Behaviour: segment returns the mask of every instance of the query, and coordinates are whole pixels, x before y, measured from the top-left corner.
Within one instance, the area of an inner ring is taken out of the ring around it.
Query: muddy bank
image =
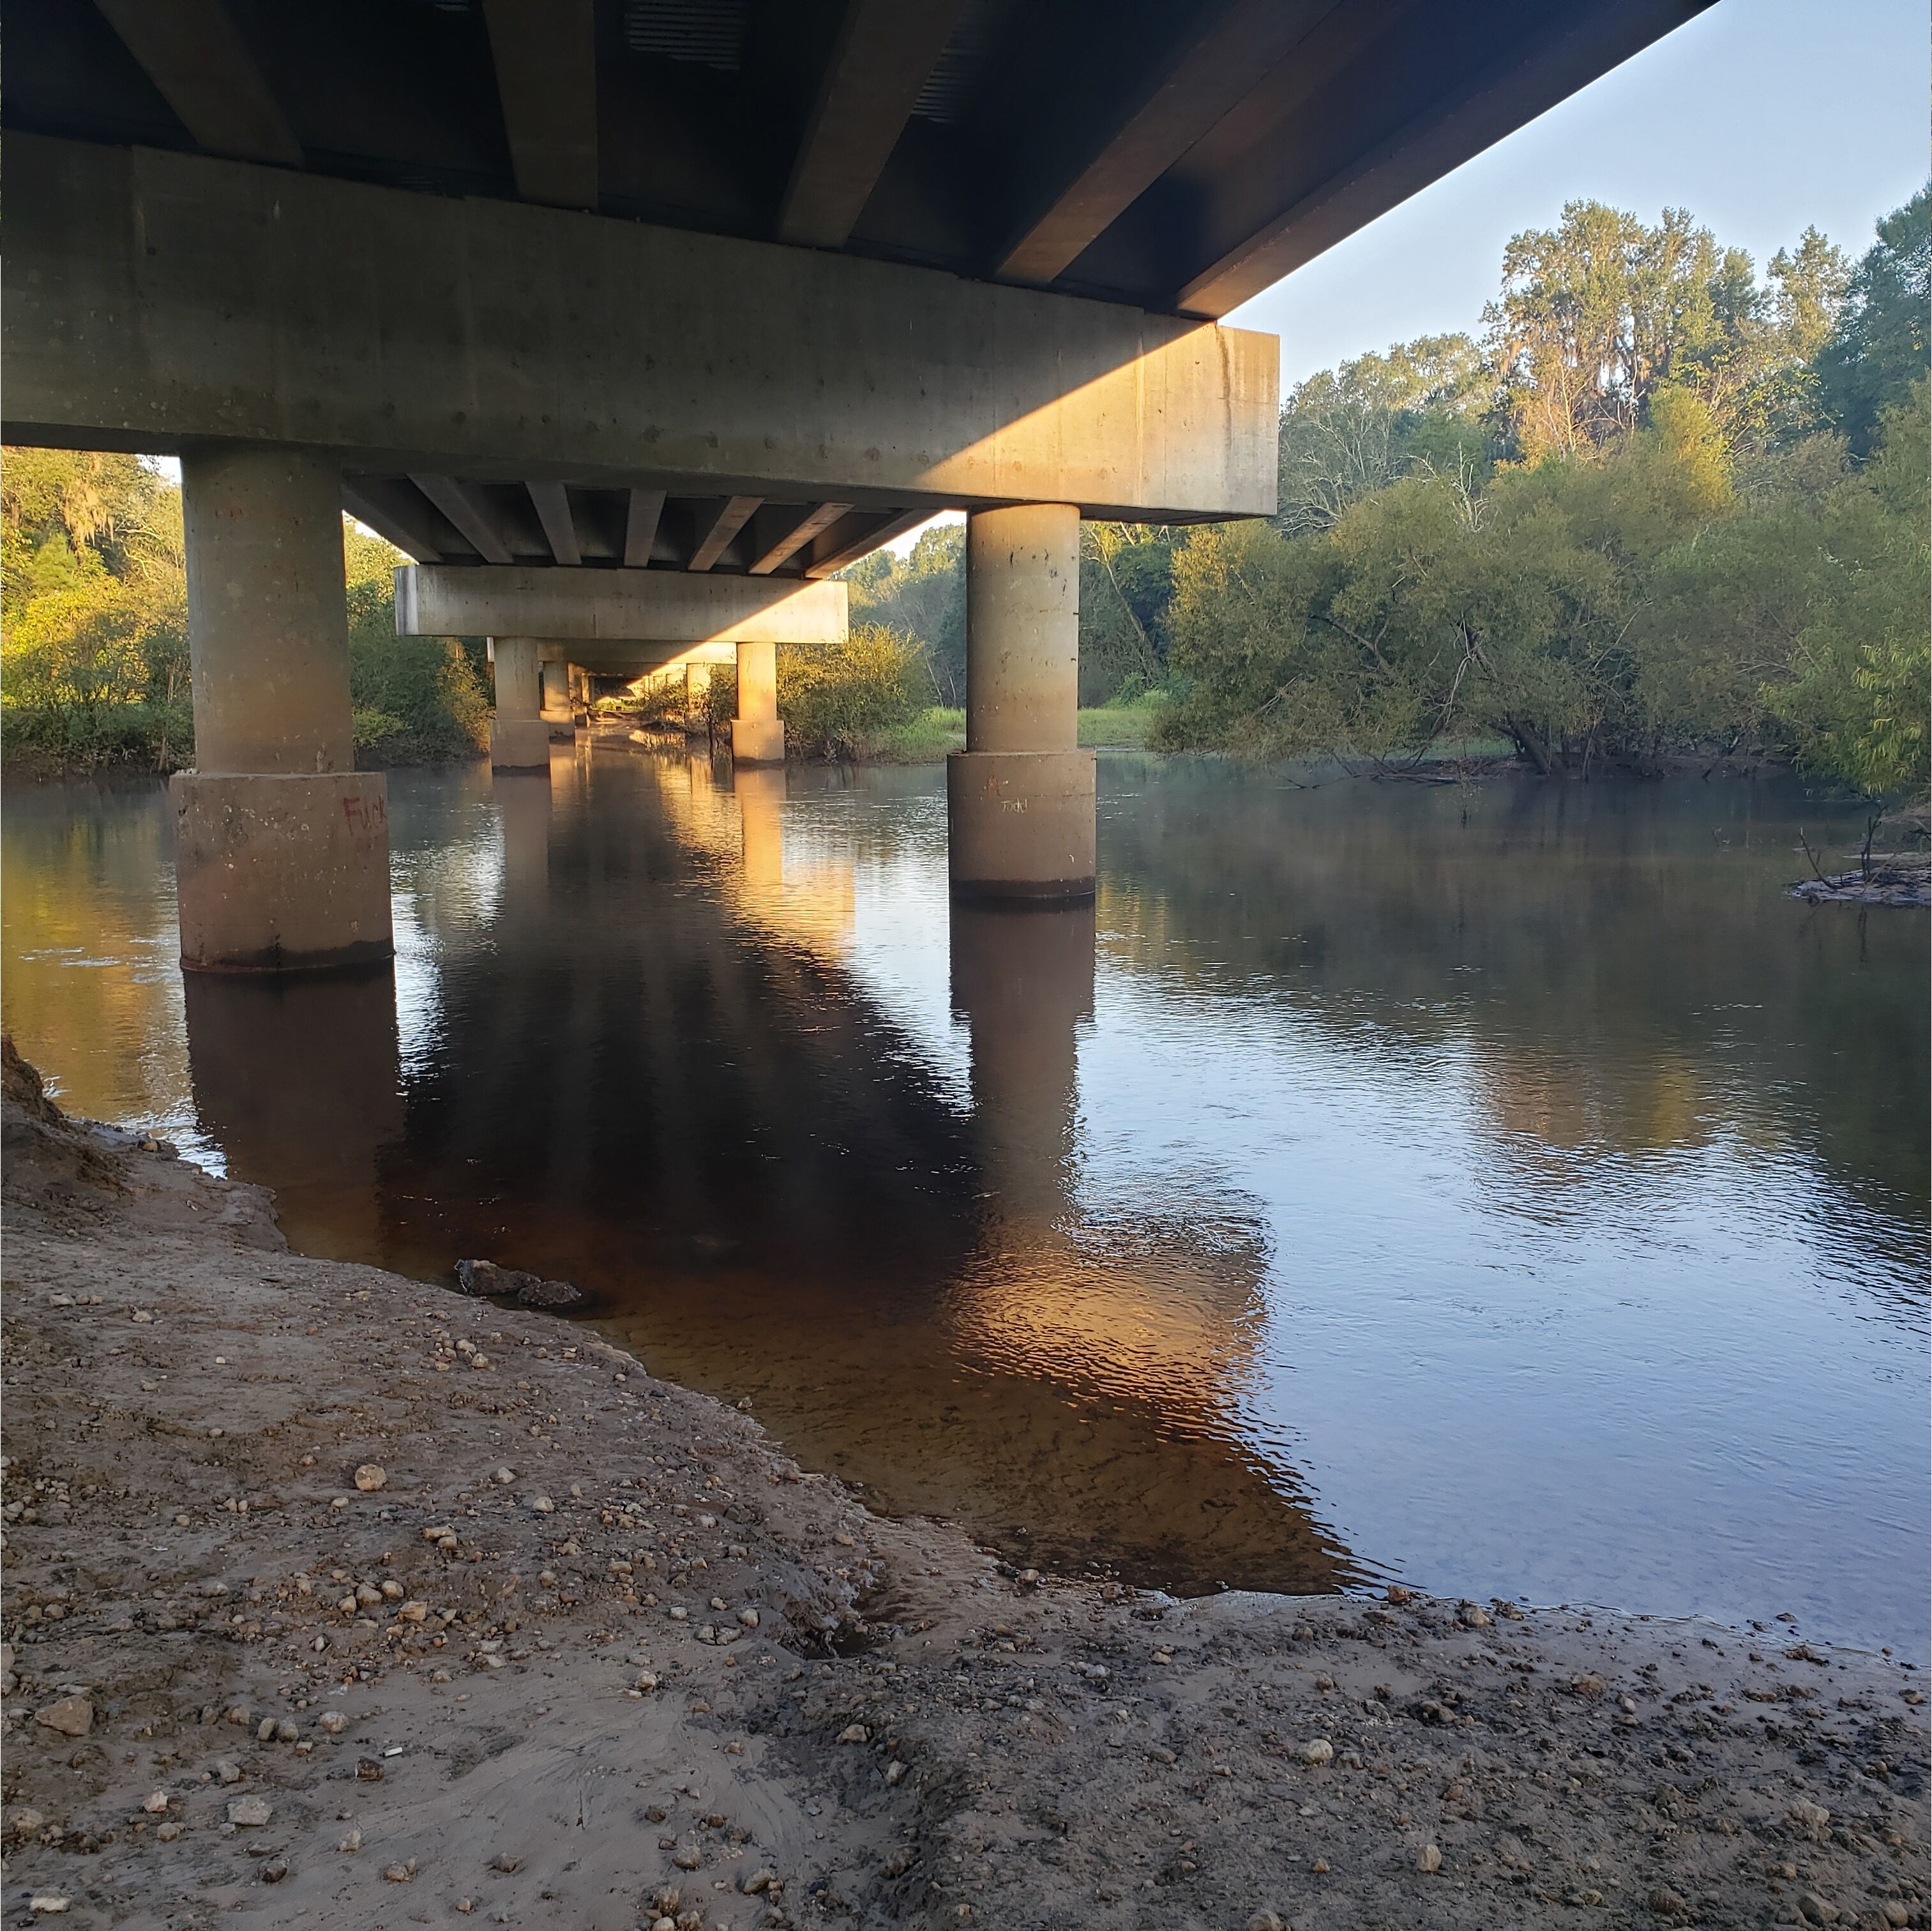
[[[263,1194],[211,1180],[126,1134],[64,1122],[16,1077],[7,1110],[6,1921],[190,1927],[237,1912],[262,1925],[478,1922],[597,1931],[692,1926],[1314,1927],[1924,1923],[1925,1733],[1918,1672],[1798,1633],[1428,1601],[1226,1596],[1194,1603],[1011,1572],[946,1525],[880,1520],[836,1482],[799,1469],[741,1410],[685,1392],[566,1322],[285,1251]]]

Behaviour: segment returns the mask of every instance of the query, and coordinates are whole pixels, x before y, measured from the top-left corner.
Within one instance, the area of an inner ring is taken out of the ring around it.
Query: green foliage
[[[1279,527],[1288,535],[1328,529],[1346,508],[1414,470],[1486,475],[1492,459],[1492,437],[1482,418],[1494,387],[1475,342],[1460,334],[1424,338],[1321,371],[1295,388],[1282,406],[1279,434]]]
[[[432,762],[470,757],[488,744],[491,701],[483,675],[461,642],[451,638],[397,636],[394,615],[394,569],[406,560],[391,545],[352,524],[345,524],[344,538],[352,701],[355,707],[356,743],[359,761],[387,766]]]
[[[932,688],[920,647],[914,640],[880,623],[854,623],[844,643],[808,647],[782,647],[778,653],[778,704],[791,751],[803,757],[842,758],[864,755],[880,735],[908,724],[920,715]]]
[[[1080,698],[1084,704],[1105,704],[1124,687],[1149,688],[1164,680],[1166,647],[1165,612],[1172,591],[1172,558],[1180,533],[1156,527],[1090,523],[1082,526],[1080,598]],[[903,560],[886,549],[876,551],[846,571],[853,622],[880,624],[908,636],[920,646],[928,699],[956,709],[964,705],[966,694],[964,527],[954,524],[925,530]]]
[[[964,527],[951,524],[923,530],[903,560],[887,548],[875,551],[843,573],[850,587],[850,614],[854,625],[868,623],[898,632],[922,646],[929,699],[956,707],[964,703],[965,684]]]
[[[1433,744],[1501,737],[1539,771],[1586,770],[1606,758],[1645,765],[1682,752],[1768,752],[1874,796],[1924,790],[1927,780],[1926,301],[1932,274],[1932,199],[1924,194],[1880,224],[1880,242],[1856,272],[1815,230],[1774,258],[1764,278],[1678,210],[1653,227],[1596,203],[1571,203],[1558,227],[1512,239],[1484,355],[1465,337],[1432,338],[1312,377],[1292,395],[1281,422],[1282,508],[1276,530],[1250,525],[1196,530],[1174,557],[1169,660],[1184,696],[1156,725],[1162,743],[1385,762],[1419,758]]]
[[[1806,365],[1828,336],[1843,300],[1849,272],[1841,254],[1814,230],[1773,260],[1761,287],[1748,254],[1720,247],[1684,210],[1666,209],[1655,227],[1599,203],[1570,203],[1556,230],[1519,233],[1504,249],[1502,293],[1486,311],[1489,352],[1514,452],[1527,461],[1602,449],[1647,421],[1654,397],[1672,389],[1694,395],[1707,407],[1730,447],[1802,431],[1810,419],[1814,383]]]
[[[1839,325],[1816,356],[1819,401],[1831,425],[1846,437],[1854,455],[1863,455],[1872,447],[1886,413],[1907,405],[1911,387],[1926,374],[1928,352],[1928,312],[1932,301],[1932,185],[1877,224],[1877,239],[1852,275]]]
[[[1876,456],[1863,470],[1848,476],[1822,502],[1809,534],[1794,527],[1786,533],[1791,549],[1807,560],[1802,595],[1788,597],[1780,613],[1792,633],[1791,647],[1765,686],[1763,698],[1803,764],[1873,797],[1924,794],[1928,784],[1928,692],[1932,683],[1932,639],[1928,638],[1926,593],[1932,545],[1928,541],[1928,442],[1932,440],[1927,378],[1922,375],[1906,401],[1881,416]]]
[[[1173,557],[1181,531],[1162,527],[1091,522],[1082,524],[1079,600],[1079,702],[1096,706],[1163,683],[1167,650],[1166,614],[1173,590]]]
[[[6,451],[0,488],[0,723],[9,758],[32,769],[86,768],[122,762],[170,768],[191,755],[188,659],[178,495],[139,458],[119,455],[20,449]]]
[[[8,752],[32,769],[54,771],[125,762],[166,770],[191,761],[194,747],[180,493],[140,458],[107,454],[9,449],[0,485],[1,705]],[[344,531],[352,699],[356,749],[372,761],[392,764],[472,755],[487,738],[490,701],[475,658],[452,640],[395,637],[392,571],[400,554],[356,526]]]

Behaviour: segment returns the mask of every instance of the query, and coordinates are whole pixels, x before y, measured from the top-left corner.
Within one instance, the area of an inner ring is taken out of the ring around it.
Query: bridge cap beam
[[[848,634],[848,590],[842,581],[724,576],[676,571],[414,565],[396,569],[395,622],[399,635],[531,635],[556,641],[639,641],[675,647],[745,642],[820,644],[842,641]]]

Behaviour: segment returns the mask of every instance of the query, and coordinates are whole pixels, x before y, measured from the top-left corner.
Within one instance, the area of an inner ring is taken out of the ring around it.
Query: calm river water
[[[1015,1559],[1176,1587],[1328,1588],[1400,1578],[1435,1590],[1739,1617],[1794,1611],[1808,1633],[1926,1649],[1928,956],[1923,917],[1788,900],[1799,834],[1840,851],[1862,823],[1783,782],[1296,787],[1276,771],[1105,755],[1098,904],[1082,911],[950,912],[940,768],[755,773],[608,741],[555,759],[550,779],[406,772],[391,779],[398,959],[393,977],[271,986],[182,978],[176,967],[165,800],[158,788],[16,791],[4,813],[5,1020],[76,1110],[155,1127],[198,1158],[277,1188],[292,1244],[434,1278],[472,1253],[576,1280],[659,1371],[750,1405],[802,1459],[860,1482],[878,1506],[951,1515]]]

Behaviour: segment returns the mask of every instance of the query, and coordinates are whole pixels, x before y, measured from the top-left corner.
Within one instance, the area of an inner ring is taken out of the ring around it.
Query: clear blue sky
[[[1502,245],[1514,232],[1554,225],[1566,200],[1596,198],[1654,221],[1664,206],[1686,207],[1724,244],[1745,248],[1760,264],[1811,224],[1856,257],[1869,243],[1874,220],[1914,194],[1928,175],[1928,22],[1925,0],[1720,0],[1706,13],[1242,307],[1226,319],[1281,335],[1283,387],[1341,359],[1422,334],[1476,329],[1483,303],[1495,293]]]

